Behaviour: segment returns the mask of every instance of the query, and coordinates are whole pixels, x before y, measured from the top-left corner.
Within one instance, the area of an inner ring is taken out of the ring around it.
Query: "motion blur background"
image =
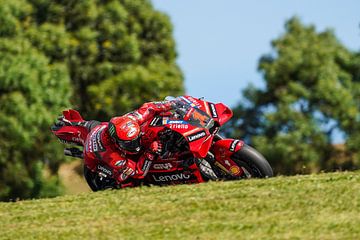
[[[258,1],[212,0],[208,1],[128,0],[16,0],[10,1],[0,0],[0,200],[46,197],[82,191],[87,188],[81,180],[81,164],[63,156],[62,147],[48,129],[64,108],[76,108],[85,118],[106,121],[114,115],[120,115],[139,107],[143,102],[161,99],[168,95],[190,94],[196,97],[205,97],[210,101],[226,103],[233,108],[235,115],[223,132],[226,136],[244,139],[264,154],[274,168],[276,174],[302,174],[323,171],[348,170],[358,169],[360,165],[360,37],[359,18],[360,1]]]

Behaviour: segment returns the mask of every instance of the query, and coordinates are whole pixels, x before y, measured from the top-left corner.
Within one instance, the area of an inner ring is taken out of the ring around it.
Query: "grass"
[[[65,188],[65,194],[77,194],[85,192],[91,192],[91,191],[86,182],[83,176],[83,160],[79,159],[77,159],[67,163],[65,163],[61,165],[59,171],[59,175],[63,184]]]
[[[59,198],[24,201],[13,203],[0,203],[0,239],[7,239],[360,239],[360,172],[345,172],[303,176],[285,177],[278,177],[270,179],[227,182],[213,182],[202,184],[165,187],[149,187],[64,196]]]

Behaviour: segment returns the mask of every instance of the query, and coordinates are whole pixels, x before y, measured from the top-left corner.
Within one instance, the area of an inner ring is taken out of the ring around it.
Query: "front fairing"
[[[184,137],[188,144],[190,150],[196,158],[197,157],[202,158],[206,156],[212,144],[214,136],[219,129],[219,127],[232,117],[232,112],[228,107],[221,103],[216,104],[199,99],[194,98],[190,96],[182,96],[172,100],[176,103],[172,113],[164,113],[150,121],[149,125],[157,129],[152,131],[157,132],[164,128],[167,128],[178,133]],[[153,136],[155,134],[149,134]]]
[[[224,125],[224,124],[232,118],[233,114],[232,110],[228,107],[222,103],[216,103],[218,104],[214,104],[217,112],[218,116],[217,120],[220,126]]]
[[[164,127],[170,129],[175,132],[179,133],[187,141],[189,149],[196,157],[206,156],[207,152],[210,148],[213,137],[210,133],[208,129],[192,125],[188,121],[166,117],[164,117],[160,120]]]
[[[224,104],[222,103],[214,103],[195,98],[194,98],[190,96],[182,96],[175,99],[186,102],[191,108],[197,109],[205,113],[210,117],[220,126],[224,125],[224,124],[232,118],[233,114],[232,110]]]
[[[189,149],[194,155],[196,157],[205,157],[210,148],[213,139],[213,135],[211,133],[211,129],[215,126],[215,122],[213,118],[209,115],[205,108],[206,102],[200,100],[198,101],[194,98],[187,96],[183,96],[178,98],[175,110],[175,115],[179,119],[165,119],[166,127],[181,134],[185,138],[188,143]]]

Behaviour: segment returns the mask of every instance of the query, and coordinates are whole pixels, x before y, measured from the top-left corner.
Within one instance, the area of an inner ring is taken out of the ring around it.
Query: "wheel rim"
[[[243,170],[243,175],[242,173],[241,178],[254,178],[261,177],[263,176],[258,168],[255,166],[242,161],[237,161],[238,166]]]

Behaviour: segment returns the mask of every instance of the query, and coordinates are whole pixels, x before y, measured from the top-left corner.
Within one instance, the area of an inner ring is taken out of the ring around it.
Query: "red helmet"
[[[140,150],[140,127],[138,123],[132,119],[126,116],[121,116],[123,117],[115,117],[110,120],[108,127],[109,134],[111,137],[120,148],[130,153],[138,153]]]

